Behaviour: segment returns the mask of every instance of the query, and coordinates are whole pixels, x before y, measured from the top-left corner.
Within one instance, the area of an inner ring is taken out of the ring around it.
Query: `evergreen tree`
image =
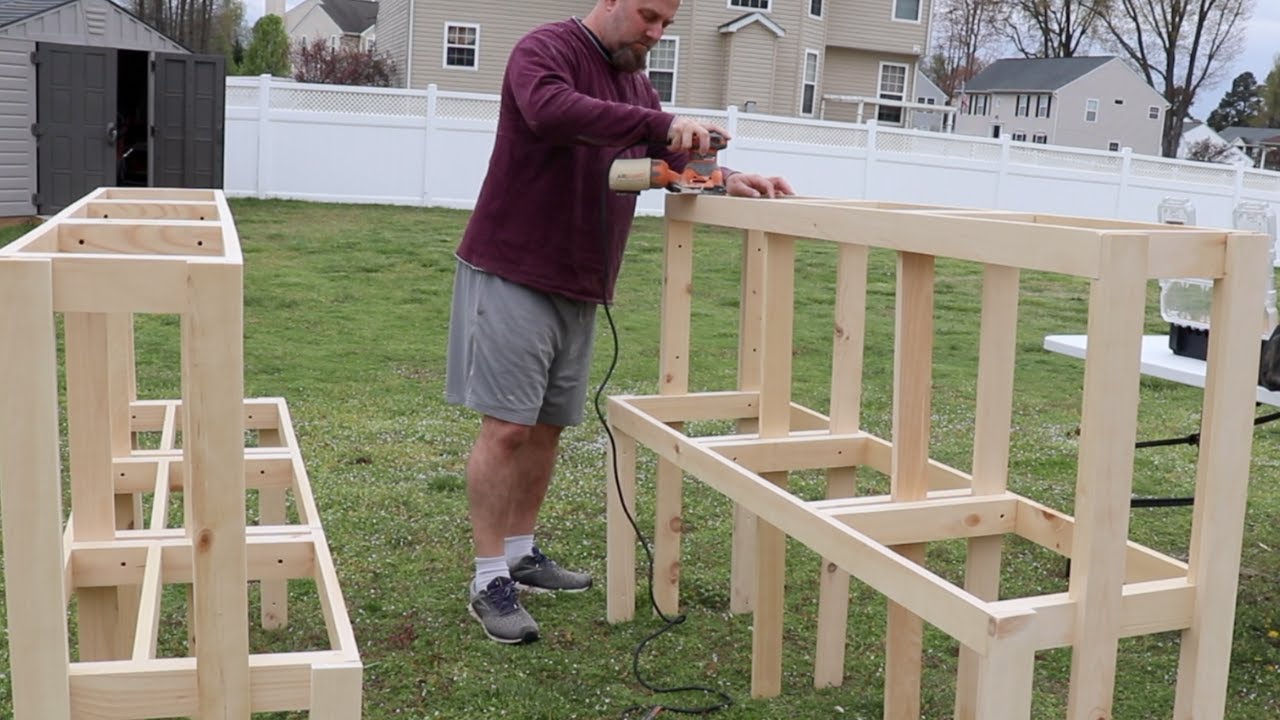
[[[1254,117],[1254,125],[1258,127],[1280,128],[1280,53],[1273,58],[1273,66],[1266,78],[1265,85],[1259,87],[1259,94],[1261,101],[1260,112]]]
[[[290,76],[289,39],[284,28],[283,21],[278,15],[269,14],[263,16],[254,24],[250,43],[245,53],[244,60],[239,70],[241,75],[255,75],[268,74],[281,77]]]
[[[1248,125],[1261,113],[1263,101],[1259,94],[1259,86],[1252,72],[1245,71],[1235,78],[1230,89],[1224,96],[1216,110],[1211,112],[1207,120],[1208,125],[1216,131],[1220,131],[1227,127]]]

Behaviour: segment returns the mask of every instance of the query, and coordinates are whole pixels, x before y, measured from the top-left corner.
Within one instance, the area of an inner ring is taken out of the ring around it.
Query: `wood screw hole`
[[[85,245],[86,241],[83,239],[78,239],[78,244],[81,245]]]

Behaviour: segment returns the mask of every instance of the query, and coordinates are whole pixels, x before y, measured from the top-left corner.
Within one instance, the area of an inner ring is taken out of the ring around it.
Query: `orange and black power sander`
[[[609,173],[609,188],[617,192],[638,192],[654,188],[664,188],[674,193],[726,194],[723,174],[717,162],[717,153],[727,146],[727,141],[720,133],[710,132],[709,148],[695,148],[689,151],[689,161],[683,172],[675,172],[664,160],[644,158],[614,160]]]

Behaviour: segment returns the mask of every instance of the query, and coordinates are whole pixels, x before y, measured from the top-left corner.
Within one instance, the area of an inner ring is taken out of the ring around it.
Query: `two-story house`
[[[965,88],[955,125],[956,133],[990,137],[1010,135],[1012,140],[1117,151],[1126,146],[1139,154],[1160,155],[1164,113],[1169,103],[1118,57],[1089,57],[998,60],[971,79]]]
[[[676,19],[649,57],[648,73],[664,102],[683,107],[720,109],[729,106],[779,115],[853,120],[855,109],[846,105],[822,106],[823,94],[850,95],[910,102],[916,98],[915,71],[928,39],[930,0],[684,0]],[[400,86],[421,89],[432,83],[444,90],[498,93],[510,49],[525,32],[542,23],[586,15],[594,0],[523,0],[515,13],[512,3],[495,0],[382,0],[379,4],[379,47],[395,63]],[[900,107],[876,107],[873,114],[883,122],[902,124],[905,111]]]
[[[292,45],[297,46],[320,40],[326,41],[332,48],[344,47],[359,50],[372,50],[375,46],[378,3],[370,0],[305,0],[287,11],[284,10],[284,0],[267,0],[266,11],[283,17],[286,32]]]

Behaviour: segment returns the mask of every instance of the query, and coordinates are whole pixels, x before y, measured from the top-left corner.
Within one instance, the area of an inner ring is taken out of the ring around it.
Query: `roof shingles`
[[[1049,92],[1057,90],[1115,58],[1111,56],[1090,57],[1017,59],[1004,59],[998,60],[973,77],[965,87],[966,92]]]
[[[76,0],[0,0],[0,27],[4,27]]]

